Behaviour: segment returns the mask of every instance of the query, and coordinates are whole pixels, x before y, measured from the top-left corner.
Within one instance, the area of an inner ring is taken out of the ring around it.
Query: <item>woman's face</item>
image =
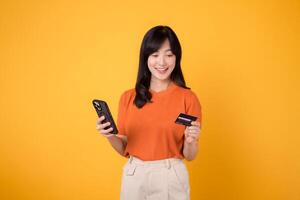
[[[168,80],[172,72],[175,67],[176,61],[176,57],[172,52],[170,46],[169,40],[167,39],[162,45],[160,49],[150,55],[149,55],[147,64],[150,71],[152,75],[152,79],[154,78],[160,80]]]

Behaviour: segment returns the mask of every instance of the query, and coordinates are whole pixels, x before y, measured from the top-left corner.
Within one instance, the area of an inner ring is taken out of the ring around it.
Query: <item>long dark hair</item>
[[[139,66],[137,79],[135,87],[136,95],[134,100],[134,104],[139,108],[141,108],[148,102],[152,103],[151,98],[153,97],[149,91],[150,84],[151,78],[151,73],[148,67],[147,62],[149,55],[157,51],[161,46],[163,42],[167,39],[169,40],[172,53],[176,55],[176,62],[175,67],[170,75],[170,79],[177,85],[184,88],[189,89],[186,85],[181,68],[181,46],[179,41],[174,31],[170,27],[166,26],[159,25],[154,27],[147,31],[143,39],[140,50]]]

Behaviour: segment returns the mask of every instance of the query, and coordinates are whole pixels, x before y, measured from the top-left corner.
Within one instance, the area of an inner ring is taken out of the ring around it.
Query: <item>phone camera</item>
[[[96,106],[99,111],[101,111],[102,110],[100,106]]]

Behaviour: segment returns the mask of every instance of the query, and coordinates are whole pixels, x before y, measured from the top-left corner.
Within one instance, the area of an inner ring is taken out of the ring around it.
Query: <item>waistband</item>
[[[128,163],[131,164],[147,166],[151,166],[162,165],[167,166],[165,167],[170,168],[172,165],[180,163],[184,163],[183,162],[181,159],[173,158],[164,159],[158,160],[148,161],[144,161],[134,156],[131,156],[131,154],[128,160]]]

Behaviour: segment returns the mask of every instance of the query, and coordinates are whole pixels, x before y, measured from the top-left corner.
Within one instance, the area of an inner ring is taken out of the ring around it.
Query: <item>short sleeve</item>
[[[125,125],[126,113],[127,107],[128,103],[127,105],[126,100],[127,99],[126,97],[127,93],[125,91],[121,96],[119,101],[118,114],[117,124],[119,135],[127,135],[126,131],[125,130]]]
[[[202,111],[200,102],[196,94],[192,91],[190,91],[190,96],[189,94],[186,100],[186,114],[196,116],[198,121],[200,122],[200,125],[202,125]]]

